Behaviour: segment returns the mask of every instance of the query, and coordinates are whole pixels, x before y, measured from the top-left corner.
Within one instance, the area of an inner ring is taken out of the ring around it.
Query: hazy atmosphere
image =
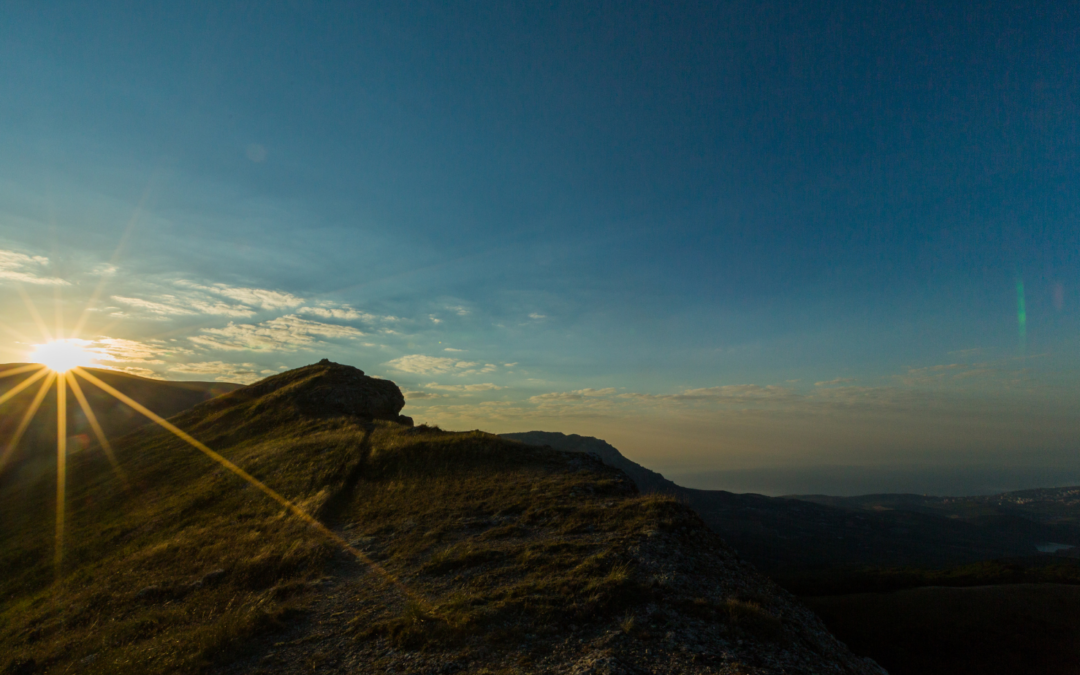
[[[499,4],[379,3],[186,3],[150,13],[103,11],[103,3],[38,4],[8,3],[0,27],[0,79],[10,93],[0,103],[0,363],[30,362],[36,345],[57,337],[80,339],[101,366],[156,378],[245,383],[326,358],[399,383],[407,399],[404,415],[451,430],[556,431],[602,437],[632,459],[686,486],[773,494],[897,492],[968,494],[1080,483],[1080,143],[1078,11],[1068,3],[896,4],[839,3]]]

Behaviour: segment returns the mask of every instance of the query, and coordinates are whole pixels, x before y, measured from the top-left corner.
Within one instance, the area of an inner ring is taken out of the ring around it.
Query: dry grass
[[[279,416],[256,399],[238,411],[214,401],[174,420],[258,478],[367,549],[383,568],[413,593],[352,622],[357,639],[382,635],[398,645],[438,648],[467,635],[496,643],[519,640],[522,634],[556,632],[565,621],[598,616],[628,616],[652,594],[623,555],[627,542],[663,525],[675,503],[661,496],[638,497],[622,475],[576,456],[511,443],[483,433],[450,433],[434,429],[410,430],[395,423]],[[314,584],[339,549],[258,492],[164,432],[149,429],[118,442],[116,451],[136,487],[125,492],[104,462],[87,457],[72,464],[66,558],[58,579],[52,567],[52,495],[49,481],[3,488],[0,499],[3,512],[21,514],[0,524],[0,667],[22,659],[57,668],[78,662],[80,672],[191,672],[244,655],[253,643],[301,617],[318,593]]]
[[[117,444],[119,455],[135,487],[125,491],[105,462],[86,456],[71,463],[65,555],[59,578],[53,567],[53,498],[50,479],[35,484],[7,486],[0,495],[2,512],[22,515],[14,522],[5,518],[0,531],[0,652],[45,666],[90,658],[82,670],[94,672],[193,670],[211,661],[234,658],[247,638],[271,630],[295,613],[307,591],[302,582],[317,577],[334,548],[254,490],[164,432],[148,429]],[[314,507],[344,485],[347,470],[365,444],[366,429],[341,420],[280,426],[267,436],[220,448],[224,454],[294,500]]]

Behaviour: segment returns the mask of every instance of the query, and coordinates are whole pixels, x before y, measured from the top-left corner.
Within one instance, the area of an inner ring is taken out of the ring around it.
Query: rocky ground
[[[508,621],[502,634],[499,625],[456,635],[448,642],[403,646],[388,636],[366,633],[370,625],[389,615],[400,614],[408,601],[399,589],[345,552],[336,558],[325,577],[310,585],[311,601],[289,629],[255,643],[249,657],[221,670],[226,673],[529,673],[629,675],[649,673],[784,674],[880,674],[886,672],[870,660],[857,657],[832,637],[816,616],[741,559],[690,510],[674,503],[666,519],[641,531],[630,542],[618,534],[581,533],[573,539],[589,546],[620,546],[642,584],[626,601],[627,611],[585,616],[555,627]],[[362,522],[343,525],[339,532],[376,561],[389,561],[387,546],[376,538],[355,535],[363,526]],[[485,532],[520,525],[509,518],[489,519],[466,519],[470,537],[483,537]],[[428,575],[407,572],[397,577],[407,589],[430,586]],[[520,527],[530,533],[519,544],[540,541],[551,535],[543,528]],[[461,585],[487,571],[481,565],[450,581]],[[567,458],[568,463],[590,460]],[[419,622],[438,620],[418,617]]]

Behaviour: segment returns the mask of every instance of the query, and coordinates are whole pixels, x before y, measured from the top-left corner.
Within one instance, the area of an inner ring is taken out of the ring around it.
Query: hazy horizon
[[[636,461],[689,484],[732,484],[784,492],[790,484],[869,492],[872,486],[972,490],[1016,480],[1070,481],[1080,474],[1080,89],[1076,78],[1078,14],[1056,3],[873,7],[856,2],[757,4],[442,5],[373,2],[296,7],[194,2],[135,13],[108,2],[14,5],[0,28],[0,79],[9,93],[0,108],[0,362],[23,361],[44,340],[34,311],[53,334],[78,339],[100,365],[150,377],[242,382],[328,358],[398,382],[408,397],[404,415],[449,429],[546,430],[603,437]]]

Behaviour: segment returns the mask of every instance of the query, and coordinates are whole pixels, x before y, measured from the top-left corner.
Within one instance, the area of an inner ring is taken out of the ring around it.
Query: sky
[[[248,382],[326,357],[400,384],[416,422],[500,432],[538,429],[601,436],[641,463],[696,487],[747,487],[772,494],[787,491],[792,473],[824,475],[831,492],[857,493],[885,474],[896,491],[919,491],[930,476],[994,475],[993,488],[1080,482],[1080,29],[1080,8],[1056,2],[431,3],[398,1],[363,3],[7,3],[0,31],[0,219],[0,362],[22,362],[43,337],[35,311],[53,336],[81,339],[102,366],[165,379]],[[979,491],[959,478],[926,489]]]

